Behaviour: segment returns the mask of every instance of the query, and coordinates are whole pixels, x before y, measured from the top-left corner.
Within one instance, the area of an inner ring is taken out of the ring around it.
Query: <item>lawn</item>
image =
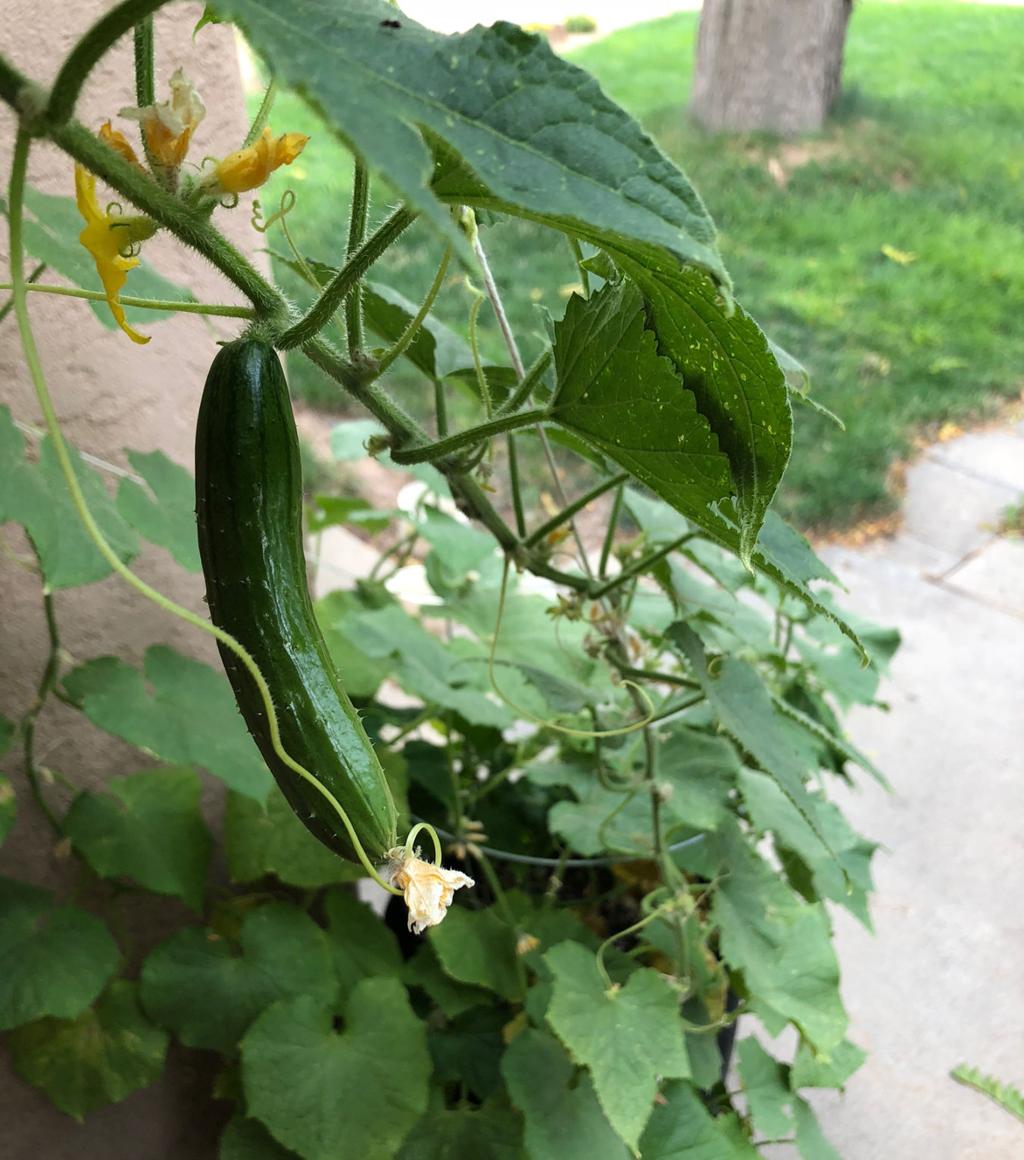
[[[942,422],[984,417],[1024,386],[1024,236],[1021,194],[1024,170],[1024,10],[951,3],[862,3],[853,10],[840,108],[825,133],[791,144],[760,136],[708,137],[689,123],[685,113],[697,19],[691,12],[624,30],[577,52],[573,59],[596,74],[610,95],[632,112],[696,183],[720,228],[722,249],[740,299],[771,335],[810,367],[815,396],[846,420],[845,434],[805,408],[799,412],[797,444],[778,506],[805,526],[841,526],[892,507],[886,481],[891,464],[909,451],[916,436]],[[283,96],[274,112],[275,128],[305,128],[315,134],[306,155],[264,192],[268,207],[289,186],[299,199],[288,221],[299,249],[326,258],[343,250],[350,167],[345,155],[292,96]],[[558,316],[577,276],[564,242],[528,224],[505,222],[486,229],[485,239],[514,323],[528,351],[543,341],[542,306]],[[387,261],[380,276],[415,300],[430,282],[439,252],[423,229]],[[293,359],[296,387],[307,397],[333,409],[345,405],[315,371]],[[447,286],[437,308],[444,320],[464,329],[470,298],[463,286]],[[409,406],[421,411],[427,388],[400,374],[393,385]],[[483,334],[485,349],[500,351],[492,328]]]

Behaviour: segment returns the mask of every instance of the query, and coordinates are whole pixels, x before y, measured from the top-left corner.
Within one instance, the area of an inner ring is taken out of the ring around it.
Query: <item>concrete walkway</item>
[[[1024,429],[971,434],[934,447],[908,472],[904,531],[896,538],[856,550],[832,548],[822,553],[850,590],[846,606],[901,630],[904,641],[880,694],[893,707],[890,714],[864,712],[851,720],[851,733],[888,775],[896,790],[888,797],[871,785],[836,797],[859,830],[885,846],[876,856],[875,938],[840,912],[835,920],[852,1038],[871,1053],[841,1099],[825,1092],[815,1102],[826,1133],[844,1160],[1018,1160],[1024,1156],[1024,1125],[977,1094],[948,1079],[949,1069],[964,1061],[1024,1088],[1024,541],[999,538],[993,531],[1004,508],[1024,495]]]

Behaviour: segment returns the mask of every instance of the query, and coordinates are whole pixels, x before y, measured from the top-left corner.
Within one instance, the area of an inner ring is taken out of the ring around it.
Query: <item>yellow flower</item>
[[[147,218],[139,216],[112,215],[100,207],[96,195],[96,178],[82,166],[75,164],[76,201],[79,210],[86,224],[78,239],[94,259],[111,312],[121,329],[136,343],[145,344],[150,338],[135,331],[127,323],[118,297],[127,279],[127,272],[139,264],[138,256],[125,256],[124,252],[153,235],[157,228],[156,223]]]
[[[424,861],[407,851],[406,847],[398,847],[389,852],[385,876],[390,883],[402,890],[408,910],[408,928],[418,935],[427,928],[440,923],[452,902],[455,890],[476,884],[462,872],[450,870]]]
[[[168,101],[138,108],[121,109],[121,116],[139,121],[149,154],[154,164],[163,169],[176,171],[181,165],[187,153],[192,134],[205,115],[205,107],[194,86],[179,67],[171,76],[169,84],[171,95]]]
[[[202,184],[206,191],[216,196],[227,194],[239,194],[259,187],[267,180],[272,172],[283,165],[289,165],[299,156],[309,139],[306,135],[296,132],[287,133],[275,138],[268,125],[254,144],[237,151],[215,163],[214,167],[204,178]]]
[[[109,119],[98,129],[98,136],[125,160],[136,166],[141,168],[138,158],[132,146],[124,135],[118,130],[113,128]]]

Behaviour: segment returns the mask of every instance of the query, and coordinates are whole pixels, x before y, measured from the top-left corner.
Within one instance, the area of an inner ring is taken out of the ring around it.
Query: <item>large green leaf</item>
[[[308,995],[275,1003],[254,1023],[242,1042],[242,1074],[248,1113],[262,1121],[278,1141],[307,1160],[335,1160],[346,1155],[365,1160],[393,1160],[401,1142],[427,1109],[430,1068],[425,1025],[413,1014],[404,989],[396,979],[365,979],[354,987],[344,1011],[344,1030],[335,1032],[331,1008]]]
[[[222,1133],[219,1144],[218,1160],[297,1160],[296,1154],[286,1149],[276,1142],[264,1126],[256,1120],[239,1115],[232,1117]]]
[[[168,550],[177,562],[191,572],[201,572],[195,517],[195,487],[192,475],[161,452],[142,453],[129,451],[127,455],[131,466],[145,480],[146,488],[131,479],[123,479],[118,490],[116,504],[121,517],[146,539]]]
[[[711,518],[710,506],[732,494],[729,463],[705,417],[698,411],[695,397],[668,360],[658,356],[654,334],[645,329],[645,308],[640,292],[629,282],[605,287],[590,298],[571,297],[563,319],[555,324],[554,355],[558,386],[551,407],[551,417],[595,445],[682,514],[701,527]]]
[[[82,792],[75,798],[64,824],[65,833],[96,873],[107,878],[127,877],[154,892],[179,896],[195,910],[201,910],[207,868],[212,842],[200,810],[200,783],[196,772],[189,768],[164,768],[111,778],[104,793]]]
[[[328,935],[341,1001],[345,1002],[355,985],[365,977],[400,976],[403,962],[395,937],[377,914],[365,903],[347,890],[332,890],[327,896],[324,904],[328,923]]]
[[[47,891],[10,879],[0,877],[0,1030],[6,1030],[48,1016],[64,1019],[75,1019],[96,997],[116,969],[119,958],[118,948],[104,924],[96,917],[74,906],[56,906]]]
[[[871,926],[867,897],[873,888],[870,864],[876,845],[859,836],[850,826],[837,807],[815,795],[808,797],[807,804],[814,814],[814,829],[770,777],[745,768],[740,775],[739,785],[752,822],[760,830],[773,832],[777,849],[784,853],[791,878],[804,894],[829,899],[847,908],[870,930]],[[794,853],[810,875],[813,889],[809,891],[789,862]],[[818,831],[827,839],[831,853],[825,851],[818,836]]]
[[[243,921],[237,954],[223,937],[210,930],[191,928],[178,931],[151,952],[141,970],[141,999],[148,1014],[160,1024],[172,1030],[186,1046],[230,1052],[252,1022],[270,1003],[287,996],[306,995],[316,1002],[332,1004],[338,992],[326,935],[305,913],[287,904],[274,902],[249,912]]]
[[[446,973],[430,943],[424,940],[415,953],[404,965],[401,972],[402,981],[408,986],[420,989],[435,1003],[447,1020],[455,1019],[462,1013],[475,1007],[493,1002],[492,993],[482,987],[458,982]]]
[[[39,555],[44,576],[51,590],[91,583],[110,575],[111,569],[89,538],[74,507],[51,442],[48,438],[41,442],[38,463],[32,464],[25,459],[25,440],[14,425],[8,408],[0,405],[0,523],[11,521],[24,525]],[[87,503],[100,529],[118,556],[125,561],[137,551],[137,538],[116,511],[102,480],[95,470],[85,465],[74,449],[70,449],[73,465]]]
[[[157,645],[146,650],[143,674],[117,657],[102,657],[82,665],[67,675],[64,684],[70,696],[80,703],[85,714],[94,724],[169,763],[202,766],[235,790],[261,802],[265,800],[273,781],[242,721],[226,677],[205,664],[188,658],[167,646]]]
[[[796,1130],[795,1136],[798,1149],[803,1160],[841,1160],[840,1156],[824,1135],[811,1105],[801,1097],[797,1097],[794,1102]]]
[[[743,1135],[733,1115],[712,1117],[697,1093],[688,1083],[676,1082],[665,1087],[665,1102],[655,1108],[641,1142],[642,1160],[757,1160],[759,1154]]]
[[[599,1101],[614,1130],[634,1150],[653,1107],[659,1078],[685,1078],[691,1074],[679,1014],[679,996],[664,976],[645,967],[632,973],[624,986],[608,989],[592,952],[576,943],[565,942],[551,949],[544,957],[554,977],[554,988],[546,1018],[576,1061],[589,1067]]]
[[[739,306],[727,314],[712,282],[699,271],[664,267],[645,267],[629,260],[621,264],[643,290],[660,353],[669,357],[687,388],[695,395],[697,408],[708,422],[729,462],[737,501],[741,557],[749,564],[765,514],[782,478],[791,451],[793,430],[792,415],[785,378],[758,325]]]
[[[231,880],[238,883],[254,882],[268,875],[274,875],[282,882],[305,889],[312,889],[356,879],[364,874],[360,867],[339,857],[312,836],[296,815],[278,788],[273,786],[264,805],[245,795],[229,790],[224,815],[224,848]]]
[[[817,810],[803,782],[815,769],[814,751],[801,745],[807,738],[795,730],[787,719],[777,714],[771,697],[755,668],[737,657],[720,658],[712,670],[698,635],[687,625],[679,621],[665,634],[686,658],[723,730],[735,739],[775,781],[818,838],[824,854],[834,858],[835,854],[817,818]]]
[[[511,1099],[523,1114],[525,1122],[524,1142],[529,1160],[547,1160],[556,1156],[560,1160],[627,1160],[630,1153],[607,1120],[595,1095],[592,1081],[587,1073],[577,1076],[572,1063],[559,1043],[546,1032],[528,1028],[509,1044],[503,1059],[502,1070]]]
[[[45,1018],[14,1030],[6,1039],[14,1070],[26,1081],[43,1090],[60,1110],[81,1121],[87,1114],[104,1105],[122,1100],[129,1094],[156,1081],[162,1071],[168,1043],[168,1034],[153,1025],[139,1009],[136,983],[115,980],[94,1006],[72,1020]]]
[[[769,1139],[785,1137],[791,1133],[793,1124],[790,1109],[793,1099],[781,1065],[763,1047],[756,1037],[749,1036],[738,1043],[737,1053],[741,1083],[747,1098],[750,1117],[758,1133]]]
[[[826,1055],[816,1056],[807,1043],[801,1040],[790,1073],[790,1084],[794,1090],[805,1087],[842,1089],[850,1077],[857,1071],[867,1058],[867,1053],[847,1039],[831,1048]]]
[[[741,973],[753,1001],[795,1024],[818,1051],[828,1051],[842,1041],[848,1022],[838,992],[839,973],[828,918],[822,905],[801,903],[749,844],[737,827],[720,829],[719,838],[723,875],[714,895],[712,918],[719,929],[721,955],[733,970]]]
[[[454,906],[448,913],[443,923],[431,929],[429,937],[432,947],[447,974],[460,982],[486,988],[509,1000],[522,998],[523,984],[516,967],[516,933],[497,913],[494,907],[476,911]]]
[[[453,1109],[446,1108],[443,1093],[435,1087],[428,1112],[409,1134],[401,1150],[397,1155],[397,1160],[523,1160],[521,1137],[522,1125],[519,1117],[503,1097],[495,1097],[478,1106],[465,1102]]]
[[[601,244],[612,243],[646,263],[660,256],[668,265],[694,261],[725,282],[710,217],[690,183],[625,112],[608,99],[590,76],[552,52],[546,40],[505,22],[454,36],[441,36],[396,13],[384,0],[295,0],[285,18],[276,0],[219,0],[218,12],[236,19],[283,84],[294,87],[324,114],[339,135],[413,205],[460,242],[448,212],[427,189],[434,169],[421,130],[444,160],[433,191],[447,202],[478,205],[529,217]]]

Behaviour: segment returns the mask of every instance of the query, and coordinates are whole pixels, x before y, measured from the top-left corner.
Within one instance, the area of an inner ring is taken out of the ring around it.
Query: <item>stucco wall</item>
[[[82,449],[124,466],[123,448],[160,449],[191,468],[195,416],[205,374],[219,339],[231,336],[239,323],[183,316],[141,327],[153,336],[149,345],[140,348],[119,332],[102,328],[85,302],[36,295],[30,305],[49,382],[67,435]],[[0,1050],[0,1154],[7,1160],[141,1160],[199,1160],[212,1155],[213,1124],[227,1107],[207,1102],[208,1076],[198,1075],[196,1057],[174,1057],[162,1083],[96,1114],[82,1127],[55,1110],[43,1096],[12,1075]],[[228,27],[206,27],[193,43],[190,32],[202,11],[202,4],[175,4],[157,19],[157,96],[166,95],[167,77],[181,63],[199,87],[209,111],[192,149],[196,160],[237,148],[246,128],[233,33]],[[64,645],[76,660],[113,652],[137,662],[148,644],[162,641],[212,660],[211,642],[176,623],[113,578],[83,589],[57,593],[56,604]],[[48,84],[73,41],[112,4],[106,0],[0,0],[0,51],[33,79]],[[46,637],[38,581],[1,556],[0,711],[16,720],[31,702],[46,656]],[[101,734],[73,712],[52,704],[41,717],[37,734],[40,759],[86,787],[147,764],[139,754]],[[69,877],[27,795],[17,751],[2,762],[18,789],[20,810],[16,828],[0,852],[0,871],[66,892]],[[77,113],[91,127],[134,102],[130,37],[126,37],[91,77]],[[146,256],[166,277],[190,285],[197,297],[209,301],[239,302],[239,296],[221,275],[169,238],[161,236],[146,244]],[[38,410],[21,359],[13,317],[0,325],[0,398],[20,420],[39,423]],[[147,549],[136,564],[140,575],[197,611],[202,607],[202,581],[185,575],[160,549]],[[29,180],[44,193],[73,194],[72,165],[58,150],[44,145],[34,148]],[[234,214],[219,212],[221,228],[249,252],[256,248],[244,202]],[[170,899],[163,908],[148,903],[144,924],[149,941],[185,913]],[[0,113],[1,175],[5,185],[15,123],[5,108]],[[215,813],[222,791],[209,784],[206,805]],[[126,903],[126,924],[133,925],[132,902]],[[4,532],[18,548],[15,528]],[[6,268],[6,233],[0,239]]]

